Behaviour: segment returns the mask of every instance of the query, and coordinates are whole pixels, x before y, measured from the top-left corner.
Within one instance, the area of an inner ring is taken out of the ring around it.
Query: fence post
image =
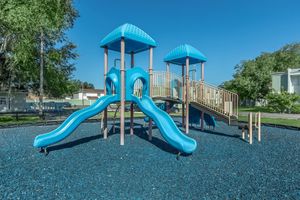
[[[258,127],[258,141],[261,142],[261,114],[262,113],[258,112],[258,117],[257,121]]]
[[[248,116],[248,129],[249,139],[249,143],[252,144],[253,142],[252,126],[252,112],[250,112]]]
[[[242,127],[242,139],[245,140],[245,129],[246,128]]]

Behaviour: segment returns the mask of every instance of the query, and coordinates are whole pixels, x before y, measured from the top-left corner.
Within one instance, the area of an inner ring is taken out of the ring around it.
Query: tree
[[[82,88],[85,89],[95,89],[94,85],[92,83],[84,82],[82,84]]]
[[[75,10],[73,9],[71,0],[61,1],[48,1],[32,0],[32,4],[33,16],[35,16],[37,20],[33,23],[33,35],[39,35],[40,43],[40,49],[39,54],[40,58],[39,62],[40,66],[40,83],[39,87],[40,105],[40,113],[42,116],[42,107],[44,92],[44,65],[45,53],[46,49],[53,49],[58,42],[65,42],[64,31],[69,28],[73,26],[74,21],[77,15]],[[53,69],[52,72],[56,72]],[[60,74],[55,73],[59,76]]]
[[[69,42],[64,32],[73,26],[74,21],[77,16],[77,12],[73,7],[71,0],[47,0],[43,1],[37,0],[21,0],[17,1],[11,0],[4,0],[0,2],[0,28],[1,53],[5,59],[1,59],[1,72],[0,76],[4,81],[0,88],[23,87],[37,93],[40,97],[40,111],[45,88],[45,94],[55,97],[62,96],[71,91],[67,90],[73,88],[68,86],[72,83],[71,79],[71,75],[75,68],[70,61],[76,58],[78,54],[74,53],[75,45]]]
[[[21,73],[25,62],[30,59],[30,53],[32,49],[31,43],[32,41],[31,39],[26,37],[22,33],[27,32],[25,28],[29,26],[29,22],[26,17],[28,13],[21,7],[20,9],[16,9],[17,4],[21,4],[21,1],[4,0],[0,2],[0,52],[1,56],[0,67],[0,76],[1,80],[0,89],[8,91],[8,104],[10,108],[10,101],[12,88],[21,87],[24,85],[20,81],[27,73]]]
[[[255,59],[244,61],[235,67],[235,73],[232,80],[224,82],[222,85],[225,89],[231,90],[239,94],[241,100],[250,100],[254,101],[266,98],[266,95],[271,92],[271,73],[273,72],[284,71],[288,68],[294,68],[300,66],[300,43],[293,44],[289,44],[278,50],[272,53],[263,53]]]

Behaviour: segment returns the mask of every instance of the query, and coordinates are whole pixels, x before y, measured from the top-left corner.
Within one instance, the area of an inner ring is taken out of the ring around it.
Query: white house
[[[287,71],[285,72],[280,72],[272,73],[272,90],[273,88],[275,92],[279,92],[282,90],[284,90],[290,93],[295,93],[299,95],[300,95],[300,68],[296,68],[298,69],[287,69]]]
[[[102,89],[84,89],[77,92],[78,93],[73,94],[73,99],[90,100],[95,100],[104,95],[104,90]]]

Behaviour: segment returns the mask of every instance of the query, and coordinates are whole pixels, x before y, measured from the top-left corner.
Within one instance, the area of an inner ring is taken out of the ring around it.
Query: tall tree
[[[63,85],[73,83],[70,80],[72,73],[75,69],[70,60],[75,59],[77,55],[73,52],[76,47],[68,39],[65,35],[65,31],[73,26],[74,21],[77,16],[77,12],[73,7],[71,0],[47,0],[43,1],[37,0],[21,0],[17,1],[11,0],[2,0],[0,3],[0,33],[1,55],[5,55],[1,63],[0,77],[5,80],[1,87],[6,88],[10,85],[24,87],[38,93],[40,97],[40,111],[42,111],[42,102],[45,88],[46,94],[52,96],[64,95],[68,91]],[[58,76],[62,86],[60,92],[57,92],[58,88],[52,79],[58,80]],[[9,63],[11,68],[5,66]],[[10,81],[15,84],[9,84]],[[65,87],[70,89],[71,87]]]
[[[39,53],[40,57],[40,75],[39,98],[40,99],[39,106],[40,113],[42,116],[42,107],[44,92],[44,82],[45,54],[45,49],[54,48],[58,42],[65,42],[65,38],[64,31],[73,26],[74,21],[77,14],[72,6],[72,2],[69,0],[47,0],[49,1],[32,0],[32,9],[36,19],[33,25],[33,35],[39,35],[40,41],[40,49]]]
[[[224,88],[237,92],[242,100],[246,100],[246,99],[254,101],[260,99],[264,99],[271,90],[271,73],[274,72],[285,71],[289,68],[295,68],[300,66],[300,43],[296,43],[292,44],[289,44],[278,50],[272,53],[263,53],[255,59],[244,61],[235,67],[235,73],[232,80],[224,82],[223,85]]]

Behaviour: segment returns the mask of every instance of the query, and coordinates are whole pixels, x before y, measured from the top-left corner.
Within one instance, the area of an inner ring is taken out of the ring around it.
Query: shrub
[[[291,94],[285,91],[284,91],[280,93],[270,93],[267,95],[268,107],[271,111],[284,113],[285,112],[290,113],[293,109],[297,109],[295,106],[296,102],[300,99],[300,96],[295,94]]]
[[[296,114],[300,114],[300,104],[293,106],[291,110],[292,113]]]

